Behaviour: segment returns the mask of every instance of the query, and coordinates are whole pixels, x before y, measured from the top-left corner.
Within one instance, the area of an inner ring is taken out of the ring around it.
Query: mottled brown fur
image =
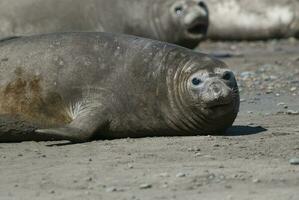
[[[66,106],[61,96],[57,93],[52,92],[43,97],[41,84],[42,78],[38,76],[33,75],[29,76],[25,76],[19,67],[15,72],[16,78],[0,89],[1,94],[4,98],[3,97],[0,101],[1,114],[14,115],[17,113],[23,119],[30,121],[34,121],[38,123],[50,125],[63,124],[69,123],[71,120],[70,116],[66,113]]]

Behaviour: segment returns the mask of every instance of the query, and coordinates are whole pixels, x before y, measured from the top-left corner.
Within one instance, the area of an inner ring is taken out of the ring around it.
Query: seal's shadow
[[[235,136],[250,135],[257,134],[268,130],[260,126],[248,126],[236,125],[238,126],[233,126],[226,131],[225,135],[228,136]],[[63,146],[76,144],[68,141],[61,141],[61,142],[45,145],[50,147],[55,146]],[[222,136],[224,135],[222,134],[221,134]],[[174,134],[173,136],[175,136]]]
[[[268,130],[260,126],[248,126],[236,125],[238,126],[233,126],[227,130],[225,135],[230,136],[235,136],[250,135],[257,134]]]

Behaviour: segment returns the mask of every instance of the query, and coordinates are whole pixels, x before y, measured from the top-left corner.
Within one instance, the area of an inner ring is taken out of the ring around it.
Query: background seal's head
[[[193,48],[197,46],[199,42],[205,38],[208,30],[209,20],[209,14],[207,5],[201,0],[177,0],[170,6],[171,22],[175,31],[171,34],[177,39],[179,44],[181,44],[186,47]]]

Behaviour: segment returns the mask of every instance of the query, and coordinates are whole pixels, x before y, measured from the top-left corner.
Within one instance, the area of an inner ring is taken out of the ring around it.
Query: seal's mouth
[[[215,102],[211,104],[208,104],[207,107],[208,109],[213,111],[221,109],[229,108],[232,107],[233,103],[233,101],[224,101],[226,102],[222,101],[224,102]]]
[[[209,109],[213,110],[222,108],[227,107],[230,105],[229,103],[227,104],[220,104],[216,105],[208,106]]]
[[[208,23],[202,22],[199,22],[195,23],[188,27],[186,33],[189,37],[194,38],[200,38],[206,35],[207,33],[208,27]]]

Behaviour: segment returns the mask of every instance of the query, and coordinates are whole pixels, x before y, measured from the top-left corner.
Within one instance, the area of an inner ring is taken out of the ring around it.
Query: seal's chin
[[[204,22],[196,22],[198,23],[194,23],[190,26],[189,26],[185,32],[185,33],[188,38],[195,39],[200,39],[206,36],[208,28],[208,23]]]

